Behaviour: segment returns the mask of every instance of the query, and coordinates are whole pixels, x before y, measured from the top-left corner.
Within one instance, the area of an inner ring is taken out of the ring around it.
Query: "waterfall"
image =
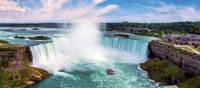
[[[59,70],[58,66],[60,62],[54,63],[54,59],[55,60],[55,62],[57,57],[61,58],[62,56],[62,55],[58,48],[54,43],[46,43],[48,44],[43,44],[35,46],[31,46],[30,48],[32,53],[32,59],[33,57],[32,65],[33,67],[37,67],[45,69],[48,71],[53,71],[47,67],[51,67],[53,66],[53,68],[51,69],[54,69]],[[52,65],[52,66],[48,66],[51,65]]]
[[[104,37],[102,41],[103,41],[103,45],[107,48],[111,48],[115,49],[119,51],[123,51],[131,54],[135,56],[135,58],[141,59],[139,60],[142,62],[146,61],[146,60],[148,56],[148,47],[149,41],[138,40],[127,38],[118,38]],[[132,59],[134,59],[133,57]]]
[[[54,38],[52,43],[43,44],[35,46],[31,46],[30,48],[32,53],[33,58],[33,62],[32,62],[34,67],[37,67],[45,69],[49,71],[59,70],[66,69],[70,69],[75,64],[79,64],[85,62],[90,63],[94,63],[109,60],[107,61],[112,61],[112,63],[117,63],[121,62],[138,64],[146,61],[148,54],[148,45],[149,41],[147,40],[137,39],[125,38],[121,38],[113,37],[115,38],[109,37],[103,37],[101,42],[103,46],[102,53],[100,52],[96,52],[99,50],[91,50],[94,52],[86,53],[80,53],[83,54],[87,54],[85,55],[80,55],[79,50],[74,50],[72,49],[77,49],[73,47],[68,45],[69,41],[67,43],[66,38],[61,38],[55,39]],[[103,51],[105,54],[105,56],[101,56]],[[79,45],[74,47],[78,47],[79,49]],[[82,49],[85,47],[81,48]],[[92,49],[94,48],[89,48]]]

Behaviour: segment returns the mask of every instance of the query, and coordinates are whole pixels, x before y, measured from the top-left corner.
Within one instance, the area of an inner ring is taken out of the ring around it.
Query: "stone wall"
[[[150,44],[151,55],[160,59],[167,59],[178,65],[183,69],[188,72],[194,74],[200,74],[200,54],[198,54],[189,50],[180,48],[181,47],[176,47],[175,45],[162,42],[163,41],[151,41]]]

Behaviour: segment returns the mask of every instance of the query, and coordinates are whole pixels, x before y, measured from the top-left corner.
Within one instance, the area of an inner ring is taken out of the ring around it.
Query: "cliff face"
[[[22,61],[24,57],[24,56],[26,53],[26,47],[24,46],[13,45],[4,43],[1,43],[0,46],[0,57],[1,67],[2,67],[7,70],[12,71],[16,71],[20,69],[21,69],[22,65]]]
[[[194,74],[200,74],[200,54],[194,52],[187,49],[182,49],[184,48],[177,47],[174,45],[166,43],[159,41],[151,41],[150,44],[151,55],[160,59],[167,59],[178,65],[183,69],[188,72]]]
[[[7,43],[0,43],[0,88],[24,88],[30,85],[35,84],[35,83],[40,81],[48,77],[48,72],[47,72],[43,70],[38,68],[34,68],[30,66],[31,62],[31,55],[28,47],[25,46],[15,45]]]

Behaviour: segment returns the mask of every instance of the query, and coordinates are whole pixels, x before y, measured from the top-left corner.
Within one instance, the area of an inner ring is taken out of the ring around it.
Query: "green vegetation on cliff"
[[[199,63],[199,54],[195,52],[194,51],[193,49],[187,46],[181,45],[176,45],[172,43],[170,43],[159,41],[152,41],[150,42],[151,56],[157,58],[161,59],[160,60],[152,59],[141,65],[142,68],[148,72],[150,77],[154,80],[158,82],[162,82],[170,84],[168,78],[169,80],[169,75],[167,78],[166,74],[169,73],[173,74],[180,75],[180,83],[178,83],[179,88],[200,88],[200,84]],[[174,65],[166,65],[166,63],[170,62],[174,63]],[[198,48],[198,46],[194,47],[197,48]],[[169,70],[164,70],[164,69],[168,69]],[[168,60],[170,60],[169,61],[165,61]],[[185,71],[180,71],[183,70]],[[170,70],[169,68],[170,66]],[[175,66],[176,65],[178,66]],[[181,68],[183,69],[180,69]]]
[[[193,54],[193,50],[187,46],[182,45],[178,45],[171,43],[164,42],[159,40],[154,40],[149,43],[152,45],[156,45],[162,47],[168,47],[176,49],[177,52],[187,54]],[[162,58],[165,59],[167,58]]]
[[[198,47],[194,47],[194,49],[200,52],[200,46],[196,46]]]
[[[151,79],[152,79],[158,82],[165,82],[171,84],[179,84],[180,81],[184,79],[184,72],[177,66],[170,62],[166,60],[162,60],[150,59],[150,60],[143,64],[141,64],[141,68],[142,68],[148,72]]]
[[[3,51],[16,51],[22,46],[18,45],[8,44],[4,43],[0,43],[0,52]]]
[[[48,72],[45,71],[41,69],[31,67],[30,64],[29,53],[24,49],[28,49],[24,46],[14,45],[6,43],[0,43],[0,88],[22,88],[27,87],[27,86],[35,83],[36,82],[40,81],[48,76]],[[20,54],[21,55],[16,55],[16,54]],[[20,64],[17,62],[21,62]],[[12,64],[15,63],[17,64]],[[17,66],[18,68],[15,67]],[[13,65],[15,66],[12,66]]]
[[[0,39],[0,43],[9,43],[7,41],[1,40]]]
[[[147,62],[140,65],[142,69],[143,69],[148,72],[149,75],[151,79],[155,80],[156,82],[160,82],[170,84],[176,84],[180,87],[178,88],[200,88],[200,76],[198,75],[191,75],[191,74],[189,75],[186,73],[181,69],[180,68],[169,61],[167,60],[161,60],[151,59],[147,61]]]
[[[180,85],[180,88],[200,88],[200,76],[195,76],[197,77],[194,77],[182,82]]]
[[[30,85],[35,83],[36,82],[37,82],[48,76],[48,73],[40,69],[29,67],[25,67],[27,68],[24,68],[20,70],[15,72],[11,72],[1,68],[0,71],[1,75],[0,73],[0,88],[23,88],[30,84]]]

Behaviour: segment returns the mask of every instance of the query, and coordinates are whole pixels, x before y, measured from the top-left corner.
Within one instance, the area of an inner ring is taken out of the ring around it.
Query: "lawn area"
[[[200,52],[200,46],[196,47],[194,49]]]

